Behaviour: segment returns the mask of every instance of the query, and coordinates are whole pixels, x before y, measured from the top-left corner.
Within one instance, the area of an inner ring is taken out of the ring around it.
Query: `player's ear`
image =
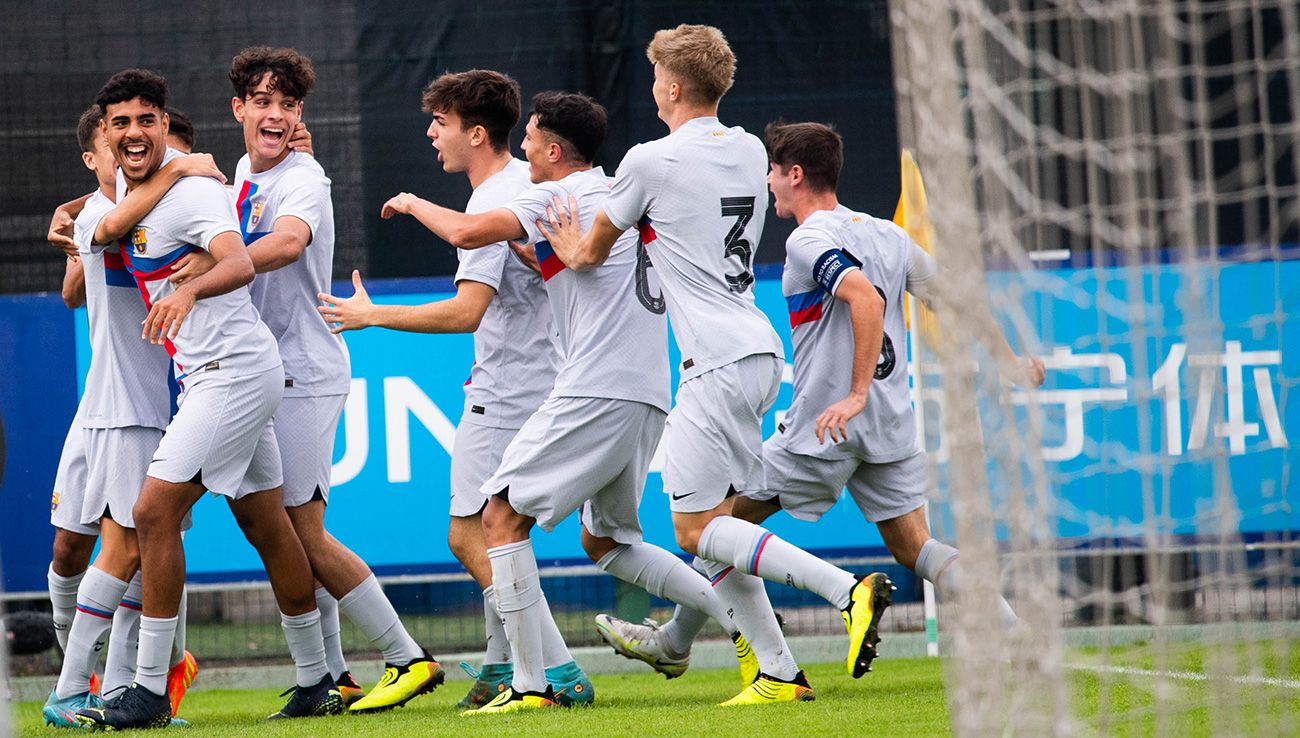
[[[470,141],[471,145],[476,147],[481,145],[488,139],[486,129],[481,125],[475,125],[470,132]]]
[[[165,138],[169,130],[170,118],[167,112],[163,111],[160,117],[160,121],[164,138]]]
[[[801,184],[805,181],[804,172],[801,165],[797,164],[791,164],[788,174],[792,186],[797,186]]]
[[[234,96],[231,101],[232,107],[232,114],[239,123],[243,124],[244,106],[244,101],[242,97]]]
[[[83,162],[87,169],[94,171],[97,169],[93,152],[83,152],[82,155]]]

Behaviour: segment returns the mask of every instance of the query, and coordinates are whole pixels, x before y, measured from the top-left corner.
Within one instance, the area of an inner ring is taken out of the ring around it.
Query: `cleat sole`
[[[873,579],[871,584],[872,590],[871,600],[872,606],[872,618],[868,625],[866,634],[856,659],[852,676],[856,679],[872,671],[872,663],[879,655],[876,647],[881,640],[878,633],[879,624],[884,613],[892,603],[892,592],[896,589],[887,576],[881,575]]]

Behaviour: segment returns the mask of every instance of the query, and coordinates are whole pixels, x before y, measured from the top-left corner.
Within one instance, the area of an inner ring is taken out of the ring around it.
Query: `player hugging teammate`
[[[598,631],[616,650],[673,678],[686,671],[692,641],[707,618],[716,619],[735,642],[743,689],[724,706],[811,700],[814,690],[791,656],[764,589],[763,578],[815,592],[842,613],[848,638],[846,669],[855,679],[870,670],[892,585],[884,574],[854,575],[780,539],[759,525],[778,510],[816,521],[846,487],[899,561],[947,592],[961,574],[956,550],[929,537],[922,506],[927,482],[907,385],[902,294],[939,301],[934,264],[900,229],[837,202],[843,143],[831,127],[811,123],[769,125],[766,142],[718,119],[718,105],[734,80],[735,56],[717,28],[686,25],[656,33],[646,52],[655,70],[652,95],[668,135],[628,150],[613,178],[592,164],[606,134],[606,111],[592,98],[563,90],[537,94],[527,114],[520,160],[510,153],[509,136],[523,109],[516,82],[487,69],[443,74],[424,90],[429,137],[446,172],[464,172],[475,191],[464,213],[401,192],[383,205],[383,218],[409,214],[459,250],[455,297],[426,305],[390,306],[371,302],[356,271],[352,298],[329,295],[334,230],[329,180],[313,157],[300,121],[316,77],[309,60],[291,49],[249,48],[234,58],[232,110],[247,148],[229,193],[209,157],[186,158],[167,147],[166,83],[155,74],[134,69],[114,75],[95,101],[103,122],[81,142],[101,187],[82,207],[72,239],[83,263],[96,357],[65,456],[85,462],[62,464],[56,491],[84,490],[76,515],[59,527],[83,538],[97,522],[105,547],[78,591],[64,674],[45,712],[49,722],[113,728],[165,726],[176,712],[168,669],[187,662],[173,650],[185,573],[180,533],[204,490],[221,494],[266,565],[298,676],[290,700],[273,718],[382,710],[401,705],[443,682],[443,669],[409,635],[367,566],[324,528],[333,439],[351,379],[341,331],[375,326],[418,332],[473,332],[476,357],[452,463],[449,545],[482,589],[487,650],[475,684],[457,706],[474,716],[593,703],[595,689],[567,650],[542,591],[530,533],[580,513],[583,548],[602,570],[679,604],[673,620],[661,626],[597,616]],[[782,342],[754,301],[753,250],[761,235],[770,190],[779,216],[795,218],[783,279],[793,333],[795,399],[778,432],[763,442],[760,422],[775,400],[785,364]],[[104,703],[86,686],[95,648],[137,568],[143,572],[138,660],[130,683]],[[649,462],[662,437],[676,542],[696,557],[693,567],[642,539],[638,510]],[[355,623],[388,662],[382,681],[365,696],[348,671],[339,643],[339,612]],[[1041,384],[1042,363],[1017,359],[1003,340],[1000,362],[1016,382]],[[675,405],[669,385],[667,318],[683,355]],[[166,418],[166,356],[182,389],[176,415]],[[132,460],[111,480],[101,479],[105,453]],[[71,577],[51,567],[51,592],[65,599]],[[1016,616],[1001,599],[1000,623],[1013,628]],[[127,334],[143,322],[146,342]]]

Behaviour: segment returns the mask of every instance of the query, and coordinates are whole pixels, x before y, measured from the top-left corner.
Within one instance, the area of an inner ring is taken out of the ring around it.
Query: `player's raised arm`
[[[58,206],[52,216],[50,225],[47,234],[47,241],[52,245],[62,250],[70,257],[76,257],[77,249],[72,237],[75,220],[93,193],[89,193]]]
[[[176,182],[187,176],[210,176],[225,184],[226,179],[210,154],[200,153],[177,157],[161,168],[152,176],[133,189],[107,214],[98,223],[94,236],[94,244],[106,244],[122,237],[153,209]]]
[[[320,293],[317,298],[324,304],[317,308],[333,333],[361,329],[373,326],[418,333],[470,333],[477,329],[497,291],[490,286],[476,281],[464,279],[457,282],[457,294],[449,299],[418,305],[389,305],[375,304],[370,298],[361,280],[359,271],[353,270],[354,295],[349,298]]]
[[[581,230],[577,216],[577,201],[571,196],[567,203],[562,203],[557,196],[547,211],[548,218],[544,220],[539,219],[537,225],[560,260],[569,268],[576,271],[586,271],[603,264],[618,238],[626,229],[617,228],[602,209],[597,212],[591,229],[584,234]]]
[[[193,308],[197,300],[230,292],[251,282],[255,275],[253,265],[237,232],[225,231],[212,238],[207,249],[217,261],[212,269],[203,275],[178,286],[174,293],[154,302],[144,323],[142,338],[156,344],[175,338],[185,318]]]
[[[868,392],[884,336],[884,316],[885,302],[875,287],[861,270],[853,269],[846,272],[833,292],[833,297],[849,306],[854,345],[849,394],[829,407],[816,420],[815,431],[820,443],[824,443],[827,434],[832,442],[847,440],[847,422],[866,408]]]
[[[472,250],[503,241],[517,240],[525,237],[525,231],[512,213],[507,210],[500,208],[477,214],[467,214],[438,205],[408,193],[400,193],[387,201],[381,210],[381,217],[387,220],[398,214],[412,215],[425,227],[455,247],[461,249]]]

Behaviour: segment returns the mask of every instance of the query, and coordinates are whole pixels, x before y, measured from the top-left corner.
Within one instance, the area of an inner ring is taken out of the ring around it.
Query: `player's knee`
[[[678,526],[675,531],[676,539],[678,546],[684,551],[690,554],[694,555],[698,553],[698,548],[701,531],[693,526]]]
[[[583,527],[581,535],[581,543],[584,550],[592,562],[598,562],[621,544],[611,538],[599,537],[592,534]]]
[[[61,576],[73,576],[86,570],[93,552],[96,539],[92,536],[86,536],[59,530],[56,534],[52,549],[52,564],[55,572]]]

